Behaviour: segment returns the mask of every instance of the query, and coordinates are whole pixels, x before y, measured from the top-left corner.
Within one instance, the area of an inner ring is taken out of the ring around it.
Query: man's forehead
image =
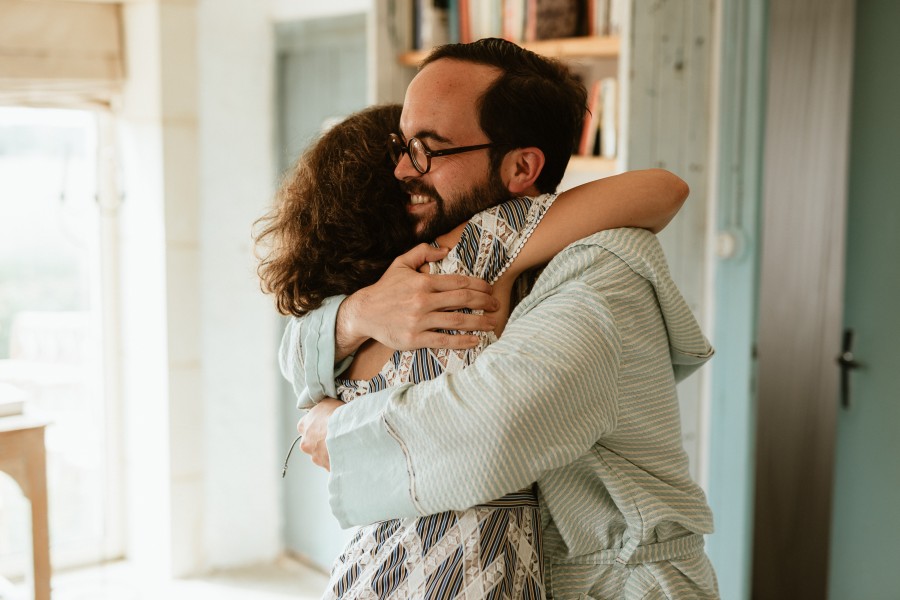
[[[428,138],[440,141],[453,141],[460,137],[467,138],[477,135],[481,130],[478,120],[478,99],[501,72],[496,68],[453,60],[441,59],[424,67],[408,87],[400,122],[401,132],[406,137]]]
[[[470,105],[455,105],[451,102],[437,102],[430,104],[422,110],[413,102],[405,106],[400,121],[400,132],[405,138],[416,137],[425,140],[432,140],[449,143],[462,137],[470,137],[477,134],[481,131],[477,111]]]

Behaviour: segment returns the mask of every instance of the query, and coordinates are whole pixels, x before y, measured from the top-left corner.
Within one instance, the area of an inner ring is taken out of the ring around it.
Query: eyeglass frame
[[[388,150],[392,160],[395,165],[399,164],[404,153],[410,157],[410,162],[419,174],[424,175],[430,171],[431,161],[432,157],[442,157],[472,151],[505,145],[499,142],[493,142],[482,144],[443,149],[439,150],[431,150],[420,138],[412,137],[405,143],[400,135],[395,133],[391,133],[388,142]],[[410,148],[414,141],[420,143],[423,149],[426,159],[426,165],[424,170],[421,168],[413,157]],[[395,147],[399,152],[394,152]]]

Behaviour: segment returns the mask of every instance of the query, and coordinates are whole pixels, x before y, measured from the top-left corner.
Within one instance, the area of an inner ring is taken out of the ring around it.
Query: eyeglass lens
[[[428,152],[422,141],[412,137],[406,145],[395,133],[390,138],[389,148],[390,154],[394,164],[398,164],[402,158],[404,153],[408,153],[414,167],[418,171],[423,174],[429,170],[429,161]]]

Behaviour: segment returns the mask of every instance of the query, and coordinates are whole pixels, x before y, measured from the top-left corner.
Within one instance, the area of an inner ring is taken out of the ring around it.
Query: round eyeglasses
[[[390,155],[395,165],[399,163],[404,153],[409,155],[413,167],[421,174],[426,174],[430,168],[432,158],[462,153],[502,145],[498,143],[490,143],[437,150],[430,150],[422,140],[412,137],[405,144],[399,135],[391,133],[389,138],[388,147]]]

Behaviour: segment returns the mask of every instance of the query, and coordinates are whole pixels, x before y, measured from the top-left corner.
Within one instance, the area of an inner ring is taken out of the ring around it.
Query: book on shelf
[[[606,33],[603,35],[610,35],[617,36],[621,34],[622,29],[628,7],[628,0],[609,0],[606,24]]]
[[[445,43],[469,42],[488,37],[502,37],[516,43],[583,36],[601,36],[618,34],[626,9],[626,0],[415,0],[413,7],[413,26],[416,49],[425,49]]]
[[[495,37],[501,37],[503,34],[503,2],[500,0],[478,0],[469,2],[469,11],[471,38],[469,41],[473,41],[484,38]]]
[[[587,30],[583,29],[582,25],[586,22],[585,18],[584,9],[580,0],[528,0],[529,6],[527,11],[528,21],[526,29],[526,41],[573,37],[587,34]]]
[[[472,42],[472,37],[470,11],[470,5],[469,0],[458,0],[458,9],[455,14],[451,13],[451,18],[456,18],[457,22],[456,26],[459,31],[459,42],[464,43]]]
[[[502,35],[504,39],[515,41],[525,40],[526,20],[527,13],[525,3],[521,1],[515,1],[505,0],[503,8],[503,30]]]
[[[602,36],[609,35],[609,19],[610,0],[593,0],[588,2],[587,15],[587,22],[589,30],[589,34],[595,36]]]
[[[589,35],[600,36],[615,36],[620,35],[628,7],[627,0],[588,0],[586,18]]]
[[[599,154],[604,158],[611,159],[617,157],[618,147],[618,89],[617,80],[611,76],[600,80],[601,85],[600,96],[601,107],[600,132],[600,147]]]
[[[617,83],[615,78],[609,77],[592,82],[588,90],[588,109],[585,117],[577,154],[581,156],[599,156],[609,159],[615,159],[617,152]]]
[[[592,156],[597,143],[597,136],[599,128],[601,107],[600,100],[600,94],[601,82],[598,80],[593,82],[588,90],[588,103],[578,150],[578,155],[583,156]]]
[[[460,0],[448,0],[447,5],[447,16],[448,38],[448,43],[459,43],[461,39],[459,11]]]
[[[414,43],[416,49],[426,49],[448,43],[450,39],[449,11],[448,0],[416,0],[414,6]]]

